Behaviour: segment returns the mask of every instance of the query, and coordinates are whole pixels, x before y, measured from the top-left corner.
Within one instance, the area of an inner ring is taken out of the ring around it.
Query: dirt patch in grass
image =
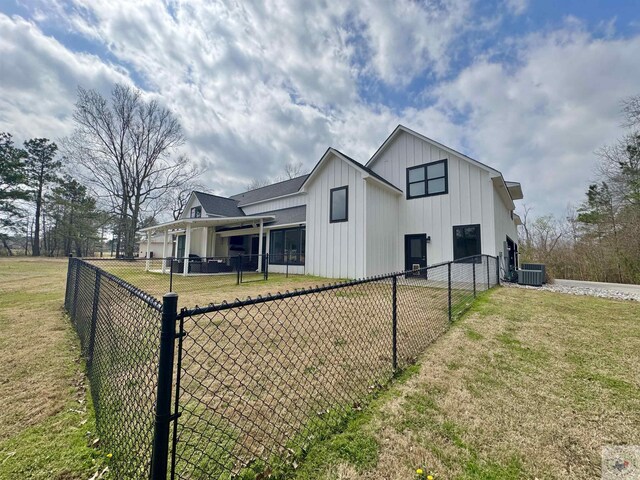
[[[514,478],[595,478],[600,476],[601,447],[608,444],[640,444],[640,306],[636,303],[577,297],[528,290],[500,289],[478,304],[472,313],[431,346],[422,358],[421,371],[395,390],[394,398],[378,409],[369,422],[361,426],[361,434],[372,435],[380,444],[376,467],[359,471],[347,462],[318,462],[317,478],[361,479],[366,478],[411,479],[417,467],[433,472],[436,478]]]

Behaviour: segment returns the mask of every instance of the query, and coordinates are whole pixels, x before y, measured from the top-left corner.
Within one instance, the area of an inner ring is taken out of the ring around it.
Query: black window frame
[[[269,247],[269,264],[274,265],[305,265],[306,251],[306,225],[300,225],[300,226],[275,229],[270,230]],[[287,231],[294,231],[299,230],[299,237],[298,242],[300,247],[296,255],[293,257],[289,254],[285,253],[286,249],[285,240]],[[274,233],[282,233],[282,239],[283,249],[282,253],[273,252],[274,240]],[[284,258],[288,257],[288,261]]]
[[[423,164],[412,167],[408,167],[406,171],[406,199],[413,199],[435,196],[448,194],[448,159],[442,159],[440,160]],[[444,177],[444,191],[432,193],[429,193],[428,184],[429,180],[436,180]],[[429,166],[432,166],[440,163],[444,164],[444,176],[440,176],[432,178],[429,178],[427,174]],[[410,182],[410,170],[424,169],[424,180]],[[424,183],[424,194],[418,195],[410,195],[410,185],[417,184],[420,183]]]
[[[200,206],[195,206],[190,208],[190,217],[188,218],[202,218],[202,207]],[[197,213],[198,211],[199,215],[194,215],[196,211]]]
[[[482,263],[482,256],[481,224],[467,224],[465,225],[453,225],[453,261],[460,263]],[[456,229],[465,229],[470,227],[477,228],[477,245],[478,253],[472,254],[470,255],[458,256],[456,250],[457,250],[456,239],[457,238],[456,233]]]
[[[329,219],[330,223],[336,223],[347,222],[349,217],[349,189],[348,185],[345,186],[337,187],[330,190]],[[345,190],[345,217],[342,219],[335,219],[333,216],[334,193],[341,190]]]

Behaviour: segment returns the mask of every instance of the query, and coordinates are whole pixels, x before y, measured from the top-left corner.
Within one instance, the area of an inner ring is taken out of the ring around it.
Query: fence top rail
[[[275,294],[260,295],[254,298],[249,297],[243,300],[237,299],[231,302],[224,301],[217,304],[212,303],[206,306],[190,308],[184,307],[178,315],[181,318],[237,308],[264,303],[276,300],[280,300],[338,289],[353,286],[376,282],[395,278],[409,274],[424,273],[439,267],[457,263],[470,259],[486,257],[495,259],[496,258],[485,254],[462,258],[449,262],[444,262],[432,265],[415,270],[402,271],[359,279],[343,281],[309,288],[297,289],[293,291],[279,292]]]
[[[150,306],[158,311],[162,311],[162,303],[152,295],[134,286],[117,276],[102,269],[97,266],[90,263],[84,259],[74,257],[69,260],[82,264],[85,267],[92,269],[98,272],[103,276],[114,282],[135,296],[142,300]]]

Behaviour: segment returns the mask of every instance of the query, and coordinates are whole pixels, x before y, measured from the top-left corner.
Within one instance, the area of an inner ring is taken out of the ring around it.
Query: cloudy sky
[[[339,0],[250,2],[118,0],[0,0],[0,131],[10,131],[18,141],[35,136],[57,139],[73,131],[71,115],[78,85],[108,93],[114,82],[132,83],[151,97],[156,97],[178,115],[188,139],[183,151],[207,171],[201,181],[218,194],[238,193],[254,177],[279,175],[287,162],[301,161],[309,171],[329,145],[364,163],[399,122],[502,171],[508,180],[520,181],[535,213],[562,212],[569,203],[579,203],[594,170],[596,149],[621,137],[620,100],[640,92],[640,7],[637,0],[518,0],[360,1]]]

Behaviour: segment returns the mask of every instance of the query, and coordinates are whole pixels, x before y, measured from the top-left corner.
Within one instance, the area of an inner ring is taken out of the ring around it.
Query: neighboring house
[[[517,262],[517,229],[520,219],[514,212],[514,200],[523,199],[520,183],[505,181],[500,172],[399,124],[365,166],[331,147],[327,150],[310,174],[263,187],[226,198],[194,191],[180,220],[141,230],[148,234],[154,256],[171,256],[184,257],[195,254],[203,257],[269,253],[269,270],[277,272],[288,262],[289,271],[335,278],[359,278],[434,264],[479,254],[500,256],[503,270],[515,267]],[[141,249],[144,256],[146,243],[142,241]]]

